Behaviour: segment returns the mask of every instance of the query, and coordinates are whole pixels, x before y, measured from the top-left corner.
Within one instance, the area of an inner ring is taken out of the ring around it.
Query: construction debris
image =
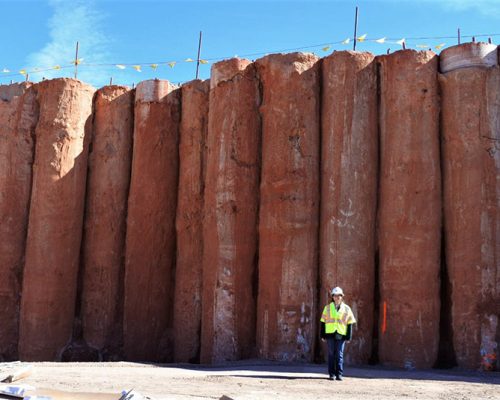
[[[0,400],[14,400],[18,399],[27,400],[75,400],[79,399],[84,400],[96,400],[100,399],[105,400],[152,400],[151,398],[143,396],[135,390],[122,391],[120,395],[108,393],[80,393],[59,391],[37,388],[27,385],[11,386],[5,385],[0,387]]]
[[[7,363],[0,363],[0,381],[4,383],[9,383],[20,380],[32,374],[33,366],[30,364],[24,364],[18,361],[15,362]]]

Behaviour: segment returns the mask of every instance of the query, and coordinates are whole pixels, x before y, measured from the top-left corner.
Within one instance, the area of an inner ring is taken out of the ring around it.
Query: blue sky
[[[500,0],[431,0],[409,1],[399,0],[331,1],[266,1],[248,0],[240,1],[220,0],[179,1],[57,0],[0,0],[0,10],[3,17],[0,27],[0,83],[25,80],[19,71],[23,69],[30,71],[30,80],[37,81],[44,77],[73,76],[74,68],[34,72],[35,68],[44,69],[56,66],[69,66],[74,58],[76,40],[80,43],[79,57],[83,59],[79,69],[79,78],[98,87],[106,85],[113,76],[113,83],[127,85],[156,77],[177,83],[194,79],[196,64],[183,61],[187,58],[196,59],[199,31],[203,31],[203,42],[201,58],[209,62],[200,66],[200,79],[209,78],[211,62],[236,55],[254,60],[268,53],[301,48],[324,57],[333,50],[352,49],[353,25],[355,5],[359,6],[358,36],[366,34],[367,41],[357,43],[357,49],[378,54],[401,49],[396,41],[405,38],[409,49],[419,45],[437,46],[444,43],[446,47],[456,44],[457,27],[461,29],[462,36],[485,34],[499,34],[491,39],[500,42]],[[177,61],[173,68],[166,64],[160,64],[155,71],[148,65]],[[388,38],[382,44],[370,41],[384,37]],[[131,66],[143,64],[139,73]],[[347,38],[351,38],[351,44],[341,44]],[[126,69],[119,69],[116,64],[125,65]]]

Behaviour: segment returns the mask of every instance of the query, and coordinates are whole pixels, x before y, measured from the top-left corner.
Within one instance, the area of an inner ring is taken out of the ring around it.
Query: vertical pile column
[[[311,54],[294,53],[283,55],[270,55],[256,61],[263,88],[263,102],[261,107],[262,123],[262,165],[259,233],[259,284],[257,318],[257,347],[260,357],[285,361],[300,360],[311,361],[314,353],[315,329],[318,324],[316,312],[316,295],[318,259],[319,192],[319,153],[320,131],[319,66],[317,57]]]
[[[133,155],[127,220],[125,274],[124,325],[124,351],[127,359],[137,361],[172,361],[173,343],[173,303],[176,241],[175,236],[175,221],[177,197],[178,169],[178,134],[180,118],[180,90],[171,85],[168,81],[151,80],[142,82],[136,87]]]
[[[182,85],[182,112],[180,126],[179,151],[179,184],[176,222],[177,244],[174,319],[174,362],[199,362],[200,357],[203,263],[203,199],[205,184],[206,142],[208,126],[209,81],[196,80]]]
[[[345,353],[346,362],[355,363],[367,363],[371,355],[373,327],[373,318],[376,204],[377,198],[378,144],[377,72],[373,54],[341,51],[323,59],[322,70],[322,107],[321,111],[322,131],[320,245],[321,292],[320,297],[321,306],[330,301],[329,291],[336,286],[341,286],[346,294],[346,301],[351,307],[358,321],[352,342]]]
[[[95,89],[76,80],[68,79],[57,79],[42,82],[37,85],[37,98],[40,105],[39,120],[36,129],[36,143],[31,200],[23,281],[20,322],[19,357],[24,360],[54,360],[58,358],[62,349],[71,339],[74,316],[85,195],[88,149],[92,123],[92,100]]]
[[[500,309],[500,73],[497,57],[497,46],[485,43],[468,43],[446,49],[441,55],[442,129],[445,228],[447,269],[451,285],[452,334],[457,364],[461,367],[475,369],[494,369],[499,367]]]
[[[14,360],[19,358],[17,352],[21,280],[24,258],[32,178],[32,168],[34,153],[34,140],[35,128],[38,118],[38,105],[36,101],[36,90],[29,84],[24,83],[0,86],[0,242],[0,319],[1,323],[0,334],[0,360]]]
[[[207,147],[207,168],[204,213],[203,240],[203,294],[201,352],[201,361],[205,363],[230,361],[249,357],[254,347],[256,302],[252,287],[256,267],[258,202],[260,163],[260,118],[258,108],[260,104],[259,84],[254,66],[248,60],[233,59],[215,64],[212,69]]]
[[[127,87],[107,86],[97,91],[94,102],[95,107],[92,147],[89,157],[86,210],[85,217],[83,245],[83,282],[81,304],[81,312],[83,336],[88,345],[106,353],[115,351],[121,340],[121,300],[123,296],[123,269],[125,242],[126,216],[132,153],[133,113],[134,95]]]
[[[439,149],[439,105],[437,76],[438,58],[433,52],[403,50],[389,55],[379,57],[381,86],[380,127],[381,166],[379,192],[380,199],[379,212],[380,323],[379,330],[379,358],[381,363],[408,368],[428,368],[433,366],[436,360],[439,341],[440,295],[441,185]]]

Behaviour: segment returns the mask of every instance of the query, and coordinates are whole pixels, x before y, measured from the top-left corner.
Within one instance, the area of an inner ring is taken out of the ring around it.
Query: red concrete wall
[[[440,76],[442,95],[442,133],[446,258],[451,287],[452,320],[453,340],[457,363],[460,367],[474,369],[497,369],[500,325],[500,176],[500,132],[499,128],[500,102],[498,89],[500,85],[500,68],[469,67],[448,72]],[[465,55],[472,52],[477,53],[484,44],[469,43],[455,48]]]
[[[262,84],[262,163],[259,226],[259,289],[257,315],[257,349],[260,358],[291,361],[296,360],[312,361],[317,324],[316,296],[318,253],[319,197],[320,90],[318,57],[310,54],[293,53],[284,55],[271,55],[255,61]]]
[[[122,340],[122,322],[123,274],[127,203],[130,180],[132,149],[134,92],[125,87],[115,86],[107,86],[97,91],[94,101],[94,117],[92,146],[89,156],[87,194],[82,257],[83,276],[81,302],[81,313],[83,337],[88,345],[99,350],[106,355],[117,352],[117,348]]]
[[[231,361],[250,357],[255,346],[255,297],[252,286],[256,270],[257,240],[257,224],[259,197],[260,151],[260,121],[258,108],[260,104],[259,84],[254,66],[249,61],[236,58],[214,64],[212,69],[207,147],[207,169],[205,193],[203,236],[204,249],[203,256],[203,299],[201,346],[201,361],[205,363]]]
[[[182,86],[182,112],[180,125],[179,152],[179,182],[176,221],[177,247],[175,286],[174,323],[174,362],[200,362],[201,333],[202,286],[203,280],[203,200],[205,185],[206,157],[206,145],[208,126],[209,93],[210,81],[194,80]]]
[[[341,51],[324,58],[322,64],[322,94],[321,117],[322,128],[320,258],[320,272],[321,288],[319,313],[323,306],[331,301],[330,290],[337,285],[344,288],[346,303],[350,305],[358,320],[351,342],[346,349],[345,358],[347,362],[359,364],[367,363],[372,353],[372,344],[374,305],[375,251],[375,230],[377,195],[378,136],[377,75],[376,65],[373,54],[347,51]]]
[[[420,368],[455,360],[461,368],[499,369],[500,250],[499,191],[500,173],[498,125],[500,76],[496,45],[475,43],[448,48],[441,53],[441,87],[438,91],[438,57],[430,52],[401,51],[374,59],[369,53],[337,52],[321,61],[311,54],[271,55],[256,61],[228,60],[214,65],[209,95],[208,82],[194,81],[180,88],[159,80],[142,82],[134,91],[111,86],[97,92],[77,80],[59,79],[33,84],[0,86],[0,359],[49,360],[127,359],[140,361],[221,362],[251,357],[288,361],[312,361],[321,311],[331,286],[341,285],[358,321],[345,356],[349,365],[379,359],[381,364]],[[87,169],[87,151],[94,126],[94,136]],[[441,239],[447,245],[441,260]],[[441,173],[443,177],[444,201],[441,192]],[[445,226],[441,237],[443,207]]]
[[[124,351],[126,359],[137,361],[171,361],[173,357],[173,312],[175,260],[175,224],[178,177],[178,135],[180,119],[180,92],[167,81],[151,80],[142,82],[136,88],[134,119],[133,155],[128,209],[125,260],[124,305]]]
[[[36,90],[28,83],[0,86],[0,244],[0,319],[1,323],[0,334],[0,360],[16,360],[18,356],[17,346],[19,332],[18,328],[22,269],[23,269],[32,175],[32,167],[34,155],[34,134],[36,123],[38,119],[38,104],[36,100]]]
[[[440,277],[441,204],[441,178],[439,148],[439,103],[437,78],[438,58],[434,53],[403,50],[387,56],[377,57],[380,64],[380,144],[381,166],[379,188],[379,216],[378,235],[380,256],[379,261],[380,308],[379,329],[379,360],[384,364],[410,368],[430,368],[436,363],[439,340],[440,308]]]
[[[23,280],[20,319],[19,358],[23,360],[57,360],[62,349],[71,339],[74,314],[84,208],[88,148],[92,124],[92,101],[94,89],[77,80],[67,79],[56,79],[42,82],[37,85],[37,99],[40,105],[39,118],[36,128],[36,144],[30,209]]]

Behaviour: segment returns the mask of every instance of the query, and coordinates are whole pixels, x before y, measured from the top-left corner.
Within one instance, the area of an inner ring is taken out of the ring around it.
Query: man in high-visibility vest
[[[351,309],[348,305],[343,302],[344,293],[340,287],[334,287],[331,291],[332,302],[325,306],[321,318],[321,339],[327,341],[328,347],[328,364],[329,380],[335,379],[341,381],[343,374],[343,354],[346,341],[352,340],[352,326],[356,321]]]

